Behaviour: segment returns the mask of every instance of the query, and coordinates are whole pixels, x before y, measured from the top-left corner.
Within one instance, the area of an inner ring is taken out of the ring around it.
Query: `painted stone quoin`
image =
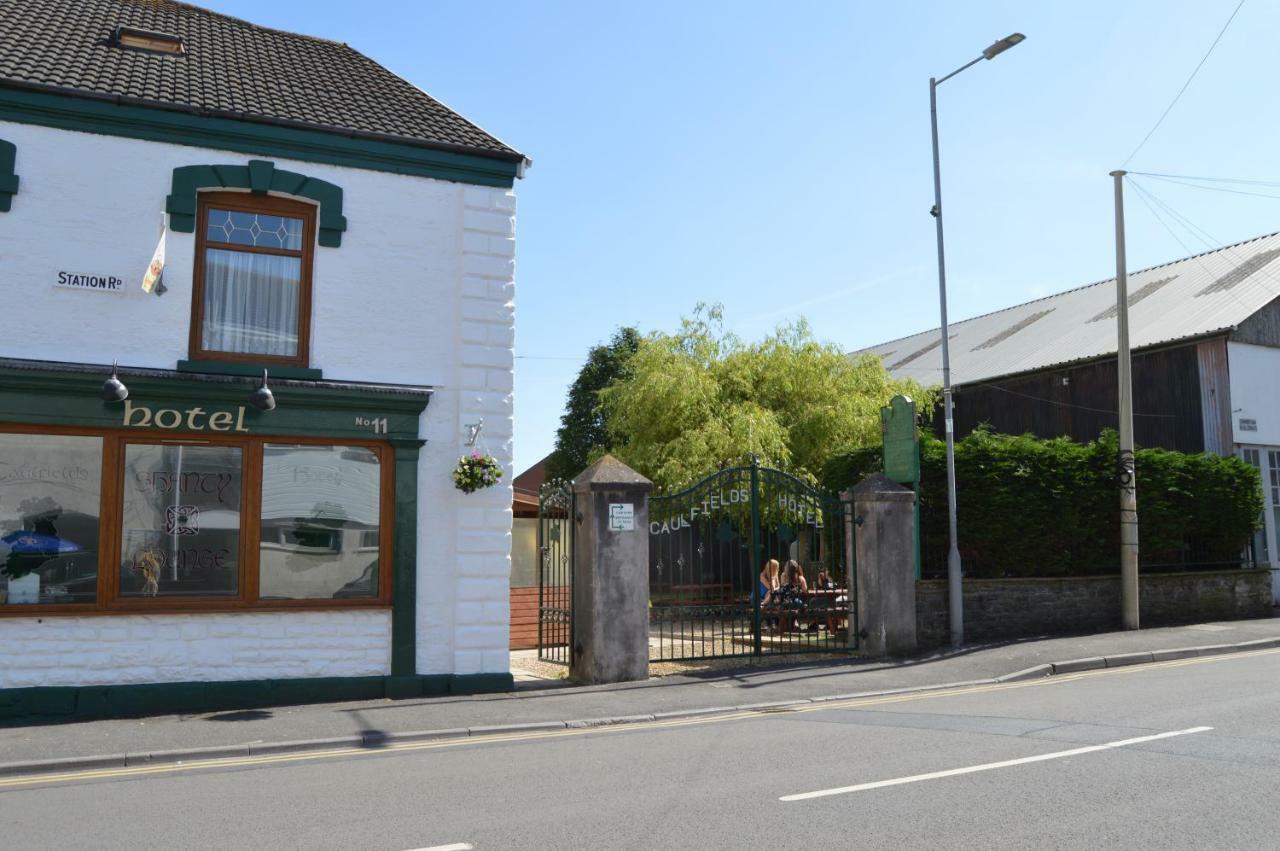
[[[528,165],[526,157],[346,45],[262,28],[186,4],[99,0],[74,4],[38,0],[38,16],[14,3],[0,9],[0,24],[26,33],[0,87],[0,247],[5,256],[6,333],[0,341],[0,642],[18,651],[0,669],[0,717],[106,715],[509,688],[507,602],[511,527],[509,486],[461,494],[448,477],[472,423],[484,418],[489,447],[510,482],[515,181]],[[120,27],[160,34],[154,45],[182,44],[182,51],[141,50],[119,41]]]

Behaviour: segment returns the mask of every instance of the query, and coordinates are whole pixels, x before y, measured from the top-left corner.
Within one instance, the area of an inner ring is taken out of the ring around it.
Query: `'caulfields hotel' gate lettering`
[[[690,506],[687,513],[660,520],[650,521],[649,530],[651,535],[666,534],[688,527],[700,515],[706,516],[732,505],[749,504],[751,497],[750,487],[741,487],[709,495],[707,498]],[[819,508],[789,494],[781,494],[776,501],[778,508],[804,523],[817,528],[823,528],[823,513]]]

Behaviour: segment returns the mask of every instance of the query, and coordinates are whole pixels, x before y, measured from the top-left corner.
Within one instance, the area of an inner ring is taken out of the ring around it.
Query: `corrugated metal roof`
[[[1280,233],[1276,233],[1129,274],[1128,279],[1131,347],[1137,349],[1232,329],[1280,295]],[[1115,278],[1089,285],[949,325],[952,384],[961,385],[1116,353],[1117,333],[1115,321]],[[881,357],[893,378],[912,378],[927,386],[941,383],[941,349],[938,328],[860,350],[853,355],[872,354]]]

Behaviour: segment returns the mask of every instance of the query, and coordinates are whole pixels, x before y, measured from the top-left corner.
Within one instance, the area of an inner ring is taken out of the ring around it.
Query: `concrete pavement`
[[[1114,663],[1147,661],[1146,653],[1280,639],[1280,618],[979,646],[892,663],[857,661],[825,662],[782,668],[757,668],[668,677],[618,686],[565,687],[482,696],[327,704],[225,712],[0,728],[0,772],[12,773],[47,768],[43,763],[65,759],[71,767],[84,764],[118,765],[340,746],[378,747],[397,740],[481,734],[528,724],[561,729],[568,723],[624,720],[772,703],[786,703],[967,682],[987,682],[1021,672],[1026,676],[1044,676],[1037,667],[1057,663],[1062,673],[1104,666],[1109,656]]]
[[[1280,648],[1070,674],[1023,682],[819,704],[779,713],[759,712],[673,722],[421,744],[416,750],[388,750],[207,768],[172,767],[150,776],[85,775],[37,786],[38,778],[0,778],[0,832],[8,849],[290,848],[395,850],[436,848],[777,848],[1258,848],[1274,846],[1280,820],[1270,789],[1280,768]],[[839,789],[826,797],[795,799],[795,795]]]

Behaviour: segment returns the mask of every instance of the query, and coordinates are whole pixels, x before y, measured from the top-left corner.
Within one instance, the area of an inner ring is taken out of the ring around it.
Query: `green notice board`
[[[891,400],[889,405],[881,409],[881,414],[884,474],[889,478],[904,485],[915,485],[920,479],[920,461],[915,402],[899,394]]]

